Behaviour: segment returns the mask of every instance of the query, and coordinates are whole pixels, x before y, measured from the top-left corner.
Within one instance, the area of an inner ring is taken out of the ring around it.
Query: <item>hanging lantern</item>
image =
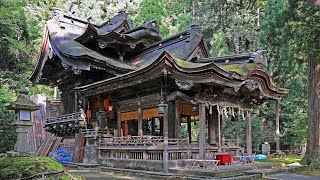
[[[198,111],[198,107],[197,106],[193,106],[192,108],[192,112],[197,112]]]
[[[109,112],[113,110],[113,106],[111,104],[110,106],[109,104],[108,109]]]
[[[158,114],[165,114],[166,112],[166,108],[168,105],[164,103],[164,101],[162,98],[160,101],[160,104],[157,105],[158,109]]]

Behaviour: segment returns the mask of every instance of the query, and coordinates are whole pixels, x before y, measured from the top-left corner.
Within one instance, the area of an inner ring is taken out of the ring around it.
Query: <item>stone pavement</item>
[[[305,175],[289,173],[290,172],[283,172],[285,173],[272,174],[265,177],[265,179],[269,179],[269,180],[273,179],[282,180],[320,180],[320,177],[318,176]]]

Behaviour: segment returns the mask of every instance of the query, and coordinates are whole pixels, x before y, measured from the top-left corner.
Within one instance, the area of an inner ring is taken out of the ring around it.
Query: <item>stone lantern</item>
[[[15,118],[13,122],[12,123],[13,126],[15,126],[17,135],[17,139],[16,143],[14,147],[14,151],[19,152],[27,153],[30,152],[30,146],[28,140],[28,129],[33,125],[31,117],[31,111],[35,111],[40,109],[40,106],[33,102],[28,95],[28,91],[25,87],[21,87],[19,91],[19,95],[16,101],[6,107],[9,110],[15,110]]]

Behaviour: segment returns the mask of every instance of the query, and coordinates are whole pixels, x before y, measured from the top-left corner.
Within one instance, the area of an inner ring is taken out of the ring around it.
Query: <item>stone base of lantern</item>
[[[32,128],[33,123],[30,121],[15,121],[11,124],[15,126],[17,135],[17,139],[16,143],[14,147],[14,151],[16,152],[25,153],[30,153],[30,149],[31,149],[29,144],[28,137],[28,131],[31,126]]]

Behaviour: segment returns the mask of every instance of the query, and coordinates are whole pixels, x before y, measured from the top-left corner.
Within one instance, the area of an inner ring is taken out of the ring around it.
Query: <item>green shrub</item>
[[[48,172],[59,171],[63,170],[63,165],[49,158],[45,157],[6,157],[8,158],[4,158],[0,159],[0,179],[14,179],[27,177],[40,173]]]

